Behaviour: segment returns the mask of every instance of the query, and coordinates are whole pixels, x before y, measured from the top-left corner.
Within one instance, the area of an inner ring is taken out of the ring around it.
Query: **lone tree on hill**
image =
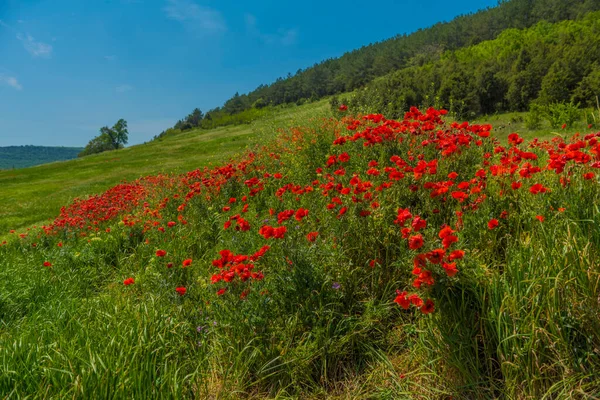
[[[83,156],[121,148],[128,142],[128,136],[127,123],[124,119],[120,119],[112,128],[105,126],[100,129],[100,135],[92,139],[86,146],[82,152],[78,155],[79,157]]]

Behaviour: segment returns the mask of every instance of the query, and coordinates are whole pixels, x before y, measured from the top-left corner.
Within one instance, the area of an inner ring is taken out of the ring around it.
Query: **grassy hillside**
[[[7,169],[24,168],[47,163],[72,159],[76,158],[82,148],[66,147],[29,146],[8,146],[6,147],[0,147],[0,170]]]
[[[0,396],[48,398],[440,398],[596,398],[600,393],[600,229],[599,197],[600,133],[588,132],[570,138],[563,130],[552,141],[526,140],[516,134],[497,140],[490,125],[446,122],[444,112],[411,110],[402,121],[385,120],[381,115],[312,119],[324,106],[316,105],[302,115],[286,116],[260,127],[252,152],[240,152],[233,161],[182,175],[148,177],[113,187],[101,195],[71,204],[45,230],[35,229],[21,236],[12,234],[0,249]],[[191,135],[169,138],[174,153],[182,157],[199,150],[199,139]],[[157,147],[146,160],[132,148],[138,167],[158,159]]]
[[[57,215],[61,207],[71,202],[74,198],[101,192],[124,180],[133,180],[143,176],[164,173],[181,173],[208,165],[216,161],[221,162],[244,148],[254,140],[257,132],[264,130],[276,123],[284,126],[308,115],[318,115],[327,108],[325,101],[302,106],[282,109],[267,118],[253,124],[228,127],[207,131],[190,131],[146,144],[63,162],[16,170],[0,171],[0,238],[11,229],[17,229],[34,224],[41,225]]]

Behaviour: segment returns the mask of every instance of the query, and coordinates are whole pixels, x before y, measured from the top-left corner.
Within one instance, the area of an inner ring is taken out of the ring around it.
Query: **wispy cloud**
[[[53,49],[52,45],[47,44],[40,41],[35,40],[35,38],[29,34],[20,32],[16,29],[6,23],[2,20],[0,20],[0,26],[1,26],[16,34],[16,38],[22,43],[24,47],[32,56],[37,57],[49,58],[51,56]],[[21,25],[24,21],[22,20],[17,20]],[[57,39],[54,38],[51,40],[55,41]]]
[[[2,73],[0,73],[0,83],[7,85],[17,90],[22,90],[22,86],[15,77],[6,75]]]
[[[51,56],[53,48],[51,45],[35,40],[31,35],[27,34],[18,33],[16,37],[21,41],[24,47],[32,56],[37,57],[41,57],[48,58]]]
[[[296,29],[280,29],[274,34],[270,34],[261,32],[258,28],[257,24],[257,20],[255,16],[251,14],[246,14],[245,17],[246,28],[249,33],[254,36],[259,38],[267,44],[276,44],[285,46],[289,46],[295,44],[297,40],[298,33]]]
[[[185,25],[185,27],[191,31],[204,34],[216,34],[224,32],[228,29],[220,12],[209,7],[201,6],[190,0],[167,0],[167,5],[164,10],[168,18],[179,22]]]
[[[115,90],[118,93],[124,93],[133,90],[133,86],[127,84],[123,84],[116,87]]]

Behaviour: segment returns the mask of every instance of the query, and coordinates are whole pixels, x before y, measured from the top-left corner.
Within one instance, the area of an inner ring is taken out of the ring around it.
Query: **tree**
[[[128,134],[127,123],[124,119],[120,119],[111,129],[106,126],[100,128],[100,135],[92,139],[78,156],[83,156],[121,148],[128,142]]]

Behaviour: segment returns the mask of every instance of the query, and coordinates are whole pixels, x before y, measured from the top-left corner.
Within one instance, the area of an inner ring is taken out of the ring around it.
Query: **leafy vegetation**
[[[564,123],[570,124],[579,119],[580,113],[578,106],[595,107],[600,88],[594,78],[600,72],[600,12],[593,12],[576,21],[566,21],[554,24],[541,22],[531,28],[522,30],[512,29],[503,32],[497,39],[447,53],[438,61],[404,69],[377,80],[351,97],[348,104],[363,111],[382,110],[393,116],[399,116],[411,105],[447,107],[457,118],[471,118],[478,115],[499,112],[531,110],[534,118],[548,118],[555,129]],[[531,121],[533,128],[537,122]]]
[[[543,21],[550,23],[581,18],[589,12],[600,10],[600,2],[592,0],[502,0],[498,5],[472,14],[460,16],[449,22],[437,24],[408,35],[402,35],[349,52],[338,58],[329,59],[281,78],[270,84],[261,85],[250,93],[241,95],[237,93],[223,105],[207,112],[212,118],[232,122],[229,118],[246,111],[254,114],[263,107],[314,101],[332,95],[350,92],[363,87],[378,78],[408,68],[410,72],[403,72],[402,77],[411,81],[422,78],[426,80],[413,84],[425,86],[416,91],[415,96],[430,96],[429,103],[434,104],[433,100],[440,87],[430,88],[435,80],[430,76],[413,76],[415,68],[435,62],[445,57],[446,52],[492,40],[508,29],[525,29]],[[472,102],[471,96],[489,97],[483,101],[483,108],[473,110],[485,114],[514,108],[497,107],[496,90],[494,76],[496,71],[483,66],[481,75],[477,75],[477,92],[471,92],[468,83],[462,82],[461,73],[469,73],[458,68],[447,71],[456,82],[447,82],[441,92],[453,98],[455,109],[464,102],[468,105]],[[600,74],[595,67],[584,76],[578,97],[583,104],[593,99],[592,94],[600,81]],[[422,103],[410,103],[410,97],[392,99],[397,109],[388,110],[389,97],[383,105],[387,108],[379,108],[378,112],[386,112],[391,116],[400,117],[410,106]],[[542,63],[552,63],[551,56],[535,50],[521,56],[520,62],[528,63],[530,54],[534,57],[545,57]],[[515,79],[536,79],[529,76],[539,71],[533,70],[520,74],[515,70]],[[552,68],[554,74],[569,73],[560,64]],[[514,87],[514,101],[519,101],[519,88]],[[549,96],[561,98],[562,94],[549,91]],[[183,119],[175,129],[180,129],[187,124]],[[579,57],[569,62],[576,63],[585,61]],[[388,79],[390,85],[397,83],[397,79]],[[208,127],[223,126],[218,124],[207,123]],[[599,34],[594,30],[592,41]],[[536,89],[524,86],[523,91]],[[463,99],[460,94],[469,95]],[[585,67],[577,65],[578,70]],[[402,93],[408,96],[412,93]],[[521,105],[527,107],[527,102]]]
[[[430,109],[422,113],[413,108],[402,120],[388,120],[379,114],[308,119],[283,129],[276,124],[257,137],[257,145],[220,165],[179,174],[149,176],[120,184],[99,195],[74,201],[45,227],[12,233],[0,250],[3,267],[0,271],[0,393],[18,397],[115,397],[119,398],[298,397],[350,396],[365,398],[555,398],[594,397],[600,392],[599,259],[599,214],[594,200],[599,197],[600,132],[528,142],[513,132],[503,146],[494,136],[492,125],[444,122],[446,112]]]
[[[128,134],[127,123],[124,119],[120,119],[112,128],[105,126],[100,129],[100,135],[94,138],[88,143],[83,151],[78,155],[81,157],[88,155],[95,154],[107,151],[123,148],[128,141]]]
[[[9,169],[24,168],[56,161],[61,161],[75,158],[82,149],[70,147],[53,147],[25,145],[27,146],[12,146],[0,147],[0,169]]]

